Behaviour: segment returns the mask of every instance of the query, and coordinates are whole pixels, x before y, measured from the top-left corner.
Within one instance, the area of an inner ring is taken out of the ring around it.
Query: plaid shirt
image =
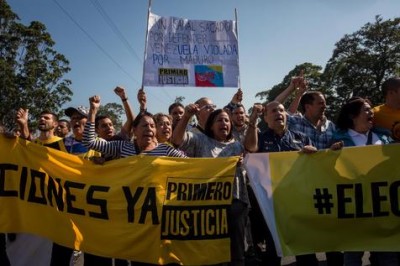
[[[323,118],[322,125],[318,128],[314,126],[311,122],[301,115],[296,114],[294,115],[288,115],[288,126],[290,130],[296,131],[304,134],[309,137],[314,145],[318,150],[323,149],[329,148],[332,142],[333,135],[336,129],[334,123],[329,120],[325,117]]]

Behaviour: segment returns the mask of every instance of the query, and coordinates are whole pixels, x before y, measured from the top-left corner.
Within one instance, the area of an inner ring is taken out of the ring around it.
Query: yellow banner
[[[400,166],[399,162],[400,146],[396,144],[381,146],[372,146],[345,148],[339,151],[324,150],[311,155],[303,154],[296,152],[289,152],[262,154],[251,154],[246,160],[246,167],[264,215],[275,239],[277,248],[281,250],[283,255],[296,255],[327,251],[400,251]]]
[[[227,209],[231,202],[233,176],[238,158],[189,159],[143,156],[135,156],[108,162],[104,165],[96,165],[79,157],[37,145],[21,139],[7,139],[0,135],[0,232],[28,232],[51,238],[54,242],[76,249],[103,256],[157,264],[177,263],[188,265],[201,265],[214,264],[230,260],[230,242],[228,234]]]

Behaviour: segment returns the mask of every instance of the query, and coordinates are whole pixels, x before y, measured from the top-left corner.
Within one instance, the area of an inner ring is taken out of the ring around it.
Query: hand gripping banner
[[[311,155],[297,152],[262,153],[248,155],[245,159],[245,165],[250,178],[250,182],[273,237],[277,248],[283,256],[306,254],[329,251],[400,251],[400,166],[399,162],[400,147],[397,143],[388,145],[373,145],[361,147],[344,148],[338,151],[323,150]]]
[[[194,159],[142,156],[137,156],[111,161],[103,165],[96,165],[92,162],[60,151],[40,146],[21,139],[7,139],[0,134],[0,232],[18,233],[30,233],[46,237],[59,244],[101,256],[157,264],[177,263],[187,265],[206,265],[230,261],[230,242],[228,233],[227,210],[232,200],[232,183],[238,157],[222,158]]]

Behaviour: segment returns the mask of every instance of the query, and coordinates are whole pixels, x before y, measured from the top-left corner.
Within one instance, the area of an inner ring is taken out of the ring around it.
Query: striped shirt
[[[159,143],[153,150],[149,151],[137,151],[135,146],[133,142],[127,140],[123,140],[107,141],[100,138],[96,138],[95,127],[95,123],[87,122],[84,131],[83,135],[82,144],[89,148],[100,152],[106,156],[111,156],[114,158],[122,158],[133,155],[144,154],[154,156],[184,157],[182,158],[186,157],[181,151],[177,150],[172,147],[168,145],[163,143]]]

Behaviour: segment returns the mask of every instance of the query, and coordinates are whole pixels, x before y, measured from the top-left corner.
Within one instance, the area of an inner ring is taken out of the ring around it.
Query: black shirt
[[[258,133],[258,152],[269,152],[292,151],[300,151],[304,146],[309,145],[313,145],[309,137],[301,133],[294,131],[286,130],[283,136],[281,137],[275,134],[271,129],[268,129],[262,133]]]

